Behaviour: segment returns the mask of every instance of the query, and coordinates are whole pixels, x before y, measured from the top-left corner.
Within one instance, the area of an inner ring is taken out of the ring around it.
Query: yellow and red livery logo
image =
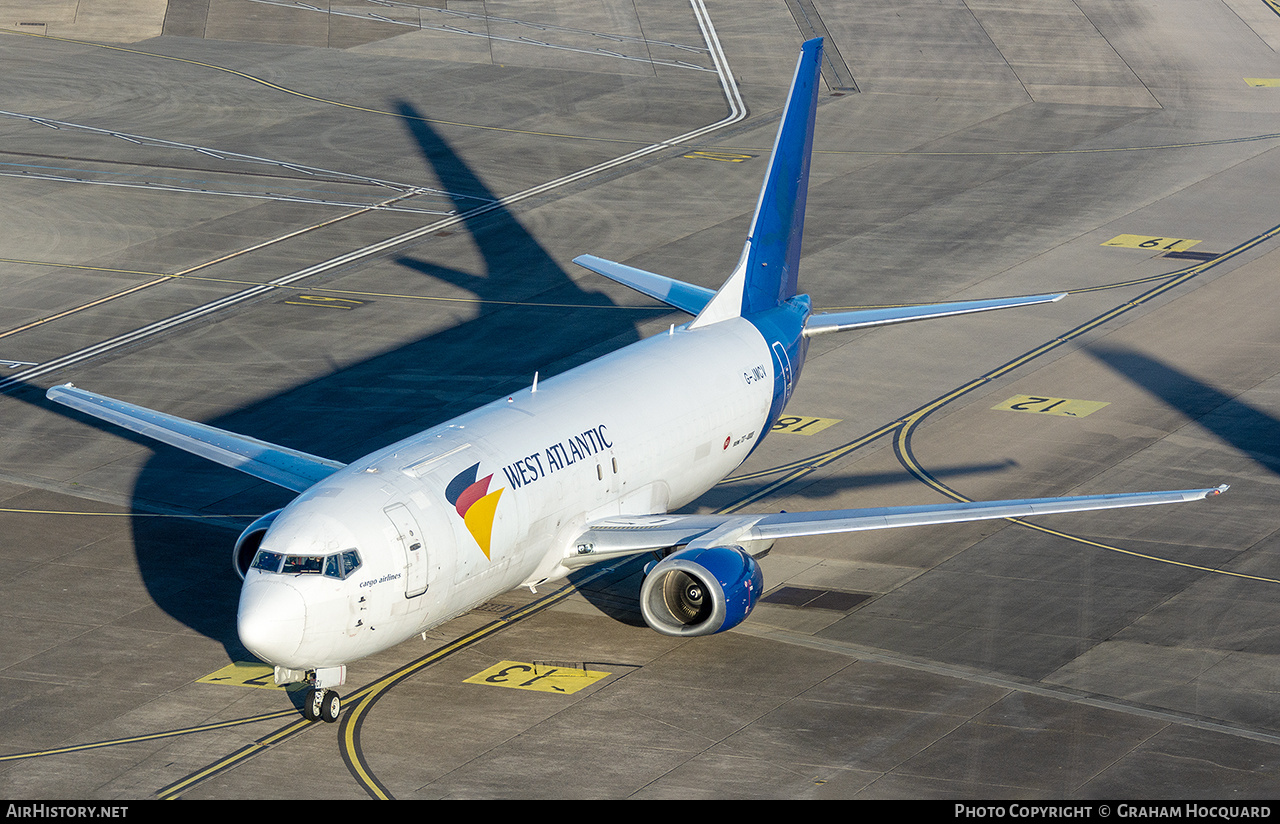
[[[455,476],[446,487],[446,498],[455,508],[486,557],[490,558],[490,545],[493,524],[497,504],[503,489],[498,489],[489,493],[488,487],[493,475],[477,480],[479,462]]]

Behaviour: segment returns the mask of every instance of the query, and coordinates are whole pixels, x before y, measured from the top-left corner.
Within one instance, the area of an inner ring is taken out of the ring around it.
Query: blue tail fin
[[[731,277],[691,325],[697,326],[772,309],[797,294],[797,280],[811,155],[823,39],[815,38],[803,44],[792,84],[748,237],[741,257]]]

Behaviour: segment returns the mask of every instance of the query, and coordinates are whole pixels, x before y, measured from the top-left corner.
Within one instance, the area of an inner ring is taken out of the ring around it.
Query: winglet
[[[812,147],[823,39],[815,38],[803,44],[749,233],[740,260],[729,278],[690,326],[696,327],[772,309],[797,294],[797,280]]]

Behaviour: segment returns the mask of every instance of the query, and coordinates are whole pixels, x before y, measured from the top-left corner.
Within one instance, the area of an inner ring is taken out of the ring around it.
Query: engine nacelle
[[[266,532],[274,520],[284,510],[280,509],[262,516],[242,532],[234,546],[232,561],[237,574],[243,580]]]
[[[657,632],[672,636],[702,636],[727,630],[742,622],[754,607],[763,589],[763,575],[756,561],[741,548],[725,546],[682,550],[667,557],[653,567],[643,583],[640,598],[641,610],[646,623]]]

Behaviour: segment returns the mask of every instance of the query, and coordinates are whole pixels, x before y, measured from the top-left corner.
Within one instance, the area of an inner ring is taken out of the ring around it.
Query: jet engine
[[[739,546],[723,546],[680,550],[666,557],[651,569],[642,586],[640,598],[641,610],[646,623],[659,633],[674,636],[702,636],[727,630],[742,622],[755,605],[763,589],[763,577],[757,562]]]
[[[284,510],[278,509],[263,516],[256,520],[245,529],[237,540],[233,550],[232,564],[241,580],[245,578],[254,557],[266,532],[274,520]]]

